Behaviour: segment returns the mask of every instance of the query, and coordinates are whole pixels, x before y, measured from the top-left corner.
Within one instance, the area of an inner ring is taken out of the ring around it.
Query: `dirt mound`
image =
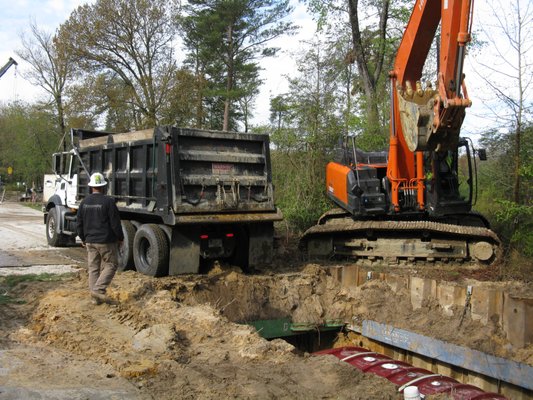
[[[293,346],[282,340],[267,341],[259,336],[251,327],[230,322],[225,315],[239,316],[226,301],[231,296],[252,300],[257,297],[255,278],[229,271],[222,276],[153,279],[132,273],[124,273],[116,277],[110,295],[119,302],[118,306],[92,306],[87,295],[85,278],[63,285],[55,291],[48,292],[41,301],[32,318],[31,328],[38,340],[80,356],[109,365],[121,376],[135,383],[141,394],[158,398],[276,398],[322,398],[371,399],[400,398],[394,386],[372,375],[366,375],[332,357],[314,357],[298,353]],[[211,299],[220,299],[218,309],[207,303],[201,295],[211,292]],[[300,279],[294,277],[281,277],[280,293],[284,292],[283,286]],[[226,295],[212,284],[212,280],[227,283]],[[304,278],[300,278],[302,286],[297,288],[301,294],[311,294],[313,290],[304,289]],[[252,303],[248,315],[259,312],[259,305]],[[285,300],[292,304],[287,293]],[[275,303],[270,310],[278,309]]]

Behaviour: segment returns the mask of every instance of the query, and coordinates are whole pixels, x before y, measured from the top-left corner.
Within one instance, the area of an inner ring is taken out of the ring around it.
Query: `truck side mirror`
[[[61,154],[53,154],[53,170],[56,175],[60,175],[62,171],[61,170]]]
[[[487,159],[486,149],[478,149],[476,150],[480,160],[482,161],[486,161]]]

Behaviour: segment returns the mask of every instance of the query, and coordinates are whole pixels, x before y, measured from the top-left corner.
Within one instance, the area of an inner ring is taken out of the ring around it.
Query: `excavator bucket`
[[[417,81],[415,90],[412,89],[410,83],[406,81],[406,88],[397,87],[397,94],[401,125],[404,138],[410,151],[439,151],[452,150],[457,147],[461,127],[465,114],[465,108],[471,105],[469,98],[443,99],[438,90],[433,90],[429,84],[426,89],[422,89],[421,83]]]
[[[426,150],[428,145],[428,140],[433,132],[434,112],[434,106],[438,92],[434,90],[429,86],[426,90],[422,90],[418,81],[417,84],[417,90],[413,90],[410,86],[409,82],[406,83],[407,90],[398,89],[398,104],[399,108],[401,125],[404,137],[410,151]]]

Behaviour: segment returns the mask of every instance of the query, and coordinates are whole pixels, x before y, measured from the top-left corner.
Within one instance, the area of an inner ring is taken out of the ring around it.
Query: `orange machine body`
[[[453,135],[457,137],[450,140],[456,145],[459,134],[457,126],[461,124],[464,114],[464,107],[469,105],[463,81],[462,68],[464,56],[464,46],[470,39],[470,28],[472,0],[417,0],[397,53],[393,70],[390,74],[391,80],[391,115],[388,170],[387,176],[391,184],[391,202],[395,212],[401,212],[400,192],[415,193],[419,210],[425,210],[423,151],[411,151],[406,142],[402,126],[398,100],[398,91],[403,91],[421,79],[422,70],[440,21],[441,29],[440,57],[437,87],[438,91],[435,102],[434,130],[445,130],[453,125],[455,130],[451,133],[445,132],[445,136]],[[463,109],[462,115],[452,108],[456,103]],[[464,98],[460,91],[463,87]]]
[[[348,176],[352,170],[348,167],[335,162],[328,162],[326,169],[326,183],[328,196],[335,198],[337,203],[341,202],[340,206],[344,208],[348,205]]]

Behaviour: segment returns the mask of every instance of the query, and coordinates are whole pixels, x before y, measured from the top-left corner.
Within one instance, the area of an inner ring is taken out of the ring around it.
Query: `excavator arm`
[[[390,73],[391,87],[391,122],[389,160],[387,175],[391,184],[391,201],[396,211],[400,211],[399,192],[416,194],[416,201],[421,210],[425,208],[424,191],[424,170],[423,151],[444,151],[457,149],[460,130],[465,114],[465,108],[471,105],[464,82],[463,67],[466,45],[470,40],[473,0],[416,0],[415,5],[398,50],[393,69]],[[438,61],[438,71],[435,90],[429,82],[424,89],[420,81],[424,64],[440,23],[441,27],[440,38],[440,53]]]
[[[18,65],[16,61],[12,58],[10,57],[8,61],[0,70],[0,78],[7,72],[12,65]]]
[[[456,147],[465,108],[471,105],[463,79],[463,65],[466,45],[470,40],[470,26],[473,0],[417,0],[397,53],[394,68],[390,75],[394,85],[393,91],[398,100],[398,114],[394,114],[392,118],[402,123],[397,125],[395,134],[404,136],[410,151],[425,150],[450,150]],[[440,21],[441,25],[440,49],[436,90],[433,90],[430,83],[424,90],[420,81],[423,67]]]

